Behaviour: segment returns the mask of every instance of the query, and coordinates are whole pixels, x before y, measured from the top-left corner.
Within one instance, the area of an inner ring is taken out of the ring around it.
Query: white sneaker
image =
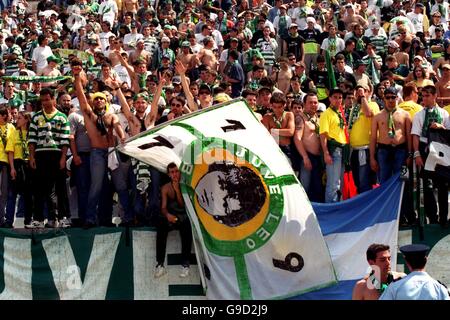
[[[24,227],[28,229],[41,229],[45,227],[44,224],[44,222],[41,222],[34,220],[29,224],[25,225]]]
[[[59,221],[59,227],[64,228],[70,228],[71,226],[71,220],[64,217],[63,219]]]
[[[160,265],[158,265],[155,270],[154,275],[155,278],[158,278],[162,276],[167,273],[167,272],[164,266]]]
[[[182,270],[179,276],[183,278],[187,277],[189,274],[189,270],[190,270],[189,266],[184,266],[183,265]]]

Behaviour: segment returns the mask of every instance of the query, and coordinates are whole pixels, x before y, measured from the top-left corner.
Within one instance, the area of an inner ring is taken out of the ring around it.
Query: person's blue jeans
[[[160,213],[160,191],[161,173],[153,167],[150,167],[151,183],[149,192],[148,205],[149,203],[148,210],[149,210],[148,215],[151,221],[155,223]]]
[[[354,179],[358,192],[358,194],[371,190],[372,188],[371,170],[370,165],[369,148],[360,150],[353,149],[351,155],[351,167]]]
[[[380,184],[382,184],[395,174],[401,171],[402,167],[405,163],[407,155],[407,150],[405,145],[402,145],[395,147],[388,145],[378,144],[378,148],[377,155],[379,170],[379,176]]]
[[[91,182],[90,184],[89,193],[86,211],[85,222],[95,224],[97,223],[97,208],[99,204],[102,192],[102,188],[107,185],[107,175],[108,153],[108,148],[94,148],[91,150],[90,161]]]
[[[342,163],[343,149],[340,147],[336,147],[331,154],[331,156],[333,163],[326,165],[326,169],[327,179],[325,195],[325,203],[338,202],[339,200],[339,195],[338,191],[340,191],[343,171],[343,161]]]
[[[130,170],[132,170],[131,164],[131,160],[123,161],[119,159],[119,167],[111,172],[111,178],[116,192],[118,193],[119,201],[124,211],[124,222],[130,222],[134,220],[134,211],[132,207],[131,200],[129,192],[129,183]]]
[[[78,152],[82,162],[79,166],[73,166],[73,170],[75,178],[75,182],[77,191],[78,209],[78,217],[83,224],[86,219],[86,215],[87,207],[90,191],[91,178],[90,157],[90,152]]]
[[[308,157],[312,165],[312,169],[308,170],[305,168],[303,160],[301,161],[300,174],[300,179],[301,183],[307,194],[310,201],[315,202],[323,202],[324,194],[323,195],[322,175],[323,167],[322,162],[321,155],[314,155],[308,152]]]

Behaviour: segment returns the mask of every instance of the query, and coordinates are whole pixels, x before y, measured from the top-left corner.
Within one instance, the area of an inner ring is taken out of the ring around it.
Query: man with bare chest
[[[441,80],[436,83],[437,95],[437,101],[441,107],[446,107],[444,106],[450,105],[450,64],[444,64],[442,67],[442,72],[443,74]]]
[[[139,0],[123,0],[123,7],[122,12],[132,12],[134,15],[135,16],[137,12],[139,6],[138,1]]]
[[[370,163],[372,170],[379,171],[379,179],[381,184],[385,183],[391,176],[399,172],[406,161],[408,152],[411,148],[411,139],[410,134],[412,122],[409,113],[401,108],[397,108],[398,92],[394,87],[389,87],[384,92],[385,108],[379,113],[373,117],[370,142]],[[375,148],[379,149],[375,154]],[[374,158],[376,154],[378,161]]]
[[[352,296],[352,300],[378,300],[381,295],[390,283],[400,279],[406,275],[403,273],[395,272],[391,271],[391,260],[390,247],[387,245],[374,243],[369,246],[366,253],[367,260],[372,269],[371,273],[357,282],[353,290]]]
[[[316,93],[308,93],[304,98],[304,109],[300,116],[296,116],[295,122],[296,128],[295,126],[294,142],[296,147],[302,158],[300,169],[300,180],[310,200],[314,202],[323,202],[323,192],[322,179],[321,179],[323,168],[321,158],[321,154],[319,132],[319,120],[317,116],[318,100]]]
[[[104,186],[107,181],[108,155],[108,148],[115,146],[113,138],[113,128],[123,144],[125,140],[125,134],[123,129],[120,124],[118,116],[106,111],[107,103],[105,94],[98,92],[92,94],[92,107],[89,103],[84,93],[83,81],[81,73],[82,72],[81,61],[72,62],[72,72],[75,79],[74,84],[75,90],[85,122],[87,133],[91,143],[91,154],[90,158],[91,176],[91,182],[89,190],[89,194],[84,228],[89,228],[97,225],[97,206],[99,205],[101,193]]]
[[[283,93],[277,93],[279,92],[273,94],[270,100],[272,112],[263,116],[262,122],[277,142],[280,148],[285,154],[293,166],[292,144],[291,144],[295,129],[295,124],[293,112],[285,111],[286,99]]]
[[[199,64],[200,63],[198,57],[197,59],[197,55],[190,53],[190,43],[187,41],[183,41],[181,45],[181,51],[177,57],[177,59],[181,61],[186,68],[188,73],[193,69],[195,69]]]
[[[214,41],[212,37],[208,36],[203,40],[204,46],[204,47],[200,52],[198,56],[198,58],[201,63],[202,64],[207,66],[216,71],[217,70],[218,62],[216,56],[212,50],[214,46]]]

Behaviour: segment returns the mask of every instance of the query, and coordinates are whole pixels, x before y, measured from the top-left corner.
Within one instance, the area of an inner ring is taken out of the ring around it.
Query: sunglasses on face
[[[178,107],[178,108],[183,106],[180,104],[175,103],[171,103],[171,106],[174,107]]]
[[[385,99],[388,100],[395,100],[396,98],[396,96],[385,96]]]

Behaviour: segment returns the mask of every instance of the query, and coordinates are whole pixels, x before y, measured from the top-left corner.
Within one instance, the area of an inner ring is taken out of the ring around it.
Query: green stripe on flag
[[[298,182],[297,178],[293,175],[283,175],[285,176],[281,176],[273,178],[267,178],[265,179],[265,183],[269,185],[276,185],[278,184],[284,186],[296,184],[298,184]]]
[[[240,294],[240,298],[243,300],[248,300],[252,299],[252,294],[250,285],[244,256],[240,255],[241,256],[235,256],[234,259],[236,273]]]
[[[330,54],[328,50],[326,50],[325,53],[326,65],[328,76],[328,81],[329,89],[333,89],[333,88],[337,87],[333,66],[331,60]]]

